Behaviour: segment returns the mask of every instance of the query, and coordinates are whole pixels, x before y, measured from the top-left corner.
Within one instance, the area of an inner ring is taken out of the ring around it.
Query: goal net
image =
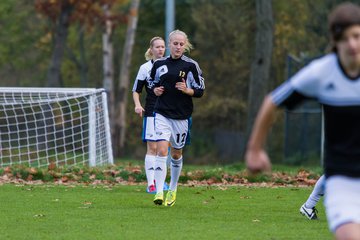
[[[0,88],[0,167],[15,165],[19,164],[37,167],[47,166],[51,163],[58,165],[76,165],[80,164],[94,166],[108,164],[112,164],[113,160],[106,94],[105,89],[71,88]]]

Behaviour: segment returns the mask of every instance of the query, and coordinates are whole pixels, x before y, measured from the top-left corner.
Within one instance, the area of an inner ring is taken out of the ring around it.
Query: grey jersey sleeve
[[[147,80],[148,72],[144,66],[143,64],[139,69],[138,73],[135,80],[132,90],[132,92],[136,92],[141,93],[144,86],[148,82],[146,82]]]
[[[291,109],[295,107],[303,101],[303,100],[313,98],[317,98],[318,87],[319,83],[316,70],[316,64],[312,63],[302,69],[291,78],[287,81],[274,90],[271,94],[272,100],[275,105],[280,106],[284,106]]]
[[[204,79],[202,75],[202,71],[201,70],[196,62],[194,62],[190,71],[187,75],[186,83],[188,87],[192,88],[194,91],[194,97],[201,97],[203,94],[205,88],[205,84]]]

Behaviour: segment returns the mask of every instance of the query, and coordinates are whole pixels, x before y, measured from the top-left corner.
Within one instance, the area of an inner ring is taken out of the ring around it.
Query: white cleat
[[[318,211],[317,210],[315,207],[311,208],[306,208],[305,203],[300,207],[300,213],[306,217],[310,220],[316,220],[318,219],[317,214]]]

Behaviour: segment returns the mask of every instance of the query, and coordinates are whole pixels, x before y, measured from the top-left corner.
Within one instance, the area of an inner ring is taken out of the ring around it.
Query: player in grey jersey
[[[166,157],[168,154],[168,145],[171,144],[171,177],[169,190],[166,196],[165,203],[166,206],[173,206],[176,200],[177,186],[183,163],[182,149],[185,145],[190,123],[189,120],[193,110],[192,97],[202,97],[205,86],[201,71],[197,63],[193,60],[183,55],[186,50],[190,50],[191,46],[185,33],[179,30],[175,30],[169,34],[169,40],[170,56],[157,60],[153,66],[150,77],[154,84],[154,92],[158,97],[154,108],[155,114],[155,127],[157,142],[157,153],[155,167],[155,177],[157,193],[154,199],[154,203],[158,205],[162,205],[164,201],[164,195],[162,189],[162,185],[166,177]]]
[[[139,114],[140,117],[143,117],[143,130],[142,137],[143,141],[147,143],[147,151],[145,157],[145,171],[147,179],[147,187],[146,191],[155,195],[156,191],[154,180],[154,170],[156,151],[156,142],[154,124],[154,118],[153,113],[156,100],[156,96],[154,93],[149,81],[150,73],[154,61],[159,58],[163,57],[165,50],[165,44],[164,40],[160,37],[153,37],[150,41],[149,47],[145,53],[145,58],[147,62],[141,65],[137,74],[132,91],[133,91],[133,98],[135,106],[135,113]],[[146,92],[146,97],[145,108],[142,107],[140,100],[140,94],[145,86]]]
[[[324,116],[325,149],[324,160],[325,186],[325,207],[330,230],[334,233],[337,240],[360,240],[360,100],[360,6],[350,3],[344,3],[337,6],[329,16],[329,25],[333,47],[333,52],[319,59],[315,60],[303,68],[288,81],[283,84],[266,97],[261,107],[257,117],[248,143],[245,157],[248,170],[252,172],[266,171],[271,169],[270,161],[264,149],[264,144],[268,131],[272,125],[274,113],[277,108],[282,106],[291,108],[309,97],[322,104]]]

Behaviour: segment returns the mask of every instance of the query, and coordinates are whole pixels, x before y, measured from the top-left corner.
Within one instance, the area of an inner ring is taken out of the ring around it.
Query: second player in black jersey
[[[145,53],[145,58],[147,62],[141,65],[135,80],[132,91],[133,91],[133,98],[135,106],[135,111],[141,118],[144,114],[143,121],[143,128],[142,137],[143,141],[147,143],[147,151],[145,157],[145,170],[148,183],[146,191],[149,193],[155,194],[156,190],[154,180],[154,170],[156,151],[156,141],[154,125],[154,108],[157,96],[154,93],[152,87],[149,83],[150,74],[154,61],[159,58],[163,57],[165,50],[165,44],[164,40],[160,37],[153,37],[150,41],[149,47]],[[146,89],[146,93],[145,110],[142,106],[140,99],[140,95],[144,87]],[[164,186],[166,187],[166,183]]]

